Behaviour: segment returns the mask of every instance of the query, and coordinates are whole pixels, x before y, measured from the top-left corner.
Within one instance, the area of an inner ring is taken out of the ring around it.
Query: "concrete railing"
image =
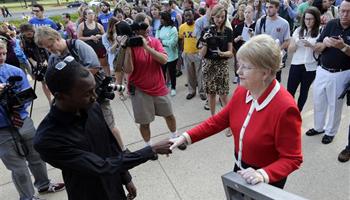
[[[230,172],[222,176],[222,179],[227,199],[228,200],[253,200],[251,199],[260,200],[306,200],[305,198],[301,197],[278,188],[265,183],[260,183],[256,185],[251,185],[247,183],[241,176],[234,172]]]

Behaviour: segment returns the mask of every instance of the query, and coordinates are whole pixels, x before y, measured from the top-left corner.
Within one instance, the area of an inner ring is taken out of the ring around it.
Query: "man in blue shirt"
[[[33,148],[33,138],[36,132],[33,123],[26,110],[30,104],[29,103],[22,106],[12,109],[12,117],[10,118],[4,105],[0,104],[0,157],[7,169],[11,170],[13,182],[19,194],[21,200],[36,199],[33,194],[35,193],[28,167],[33,175],[35,180],[34,184],[39,193],[43,193],[59,191],[64,189],[64,183],[51,183],[48,178],[46,166],[45,162],[42,161],[39,155]],[[7,50],[6,45],[0,42],[0,99],[3,103],[3,92],[9,77],[17,76],[19,80],[15,82],[15,93],[30,88],[30,86],[25,74],[22,70],[14,66],[5,63]]]
[[[110,11],[110,6],[108,2],[103,1],[103,2],[100,3],[101,13],[98,17],[98,22],[103,25],[105,33],[107,31],[108,23],[110,18],[113,17],[113,13],[111,12]]]
[[[51,19],[44,17],[44,8],[43,6],[39,4],[34,4],[32,8],[32,13],[36,16],[29,20],[29,21],[30,24],[34,25],[35,28],[42,26],[48,26],[56,30],[58,30],[58,28],[55,22],[54,23]]]

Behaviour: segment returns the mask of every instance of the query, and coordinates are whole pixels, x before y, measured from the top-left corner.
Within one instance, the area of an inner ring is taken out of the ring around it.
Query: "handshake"
[[[186,148],[186,142],[187,142],[185,137],[181,135],[175,138],[167,139],[160,141],[152,145],[151,146],[153,151],[158,154],[167,154],[165,155],[171,154],[173,149],[177,147],[178,148],[181,150],[185,150]]]

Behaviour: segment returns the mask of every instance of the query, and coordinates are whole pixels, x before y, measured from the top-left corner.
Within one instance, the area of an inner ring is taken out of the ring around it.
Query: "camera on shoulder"
[[[34,91],[31,87],[27,89],[21,91],[17,91],[16,81],[17,82],[22,81],[22,77],[20,76],[10,76],[7,80],[7,82],[1,94],[0,95],[0,104],[9,110],[13,109],[14,107],[18,107],[22,106],[27,103],[32,101],[37,98],[37,97]]]
[[[147,30],[148,26],[147,24],[143,22],[141,23],[135,23],[129,24],[123,20],[115,25],[117,35],[126,35],[128,38],[125,45],[127,47],[138,47],[143,45],[143,41],[142,37],[135,33],[138,31],[145,30]]]

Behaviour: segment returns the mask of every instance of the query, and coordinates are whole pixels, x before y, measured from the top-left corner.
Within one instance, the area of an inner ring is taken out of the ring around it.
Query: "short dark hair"
[[[90,72],[85,68],[78,62],[74,60],[70,62],[65,62],[66,66],[60,70],[56,69],[57,62],[54,66],[49,66],[45,75],[45,79],[48,87],[52,94],[54,94],[58,92],[61,93],[69,93],[73,88],[77,80],[81,78],[85,78],[89,76]]]
[[[40,11],[44,11],[44,7],[40,4],[35,4],[31,7],[35,7],[39,8]]]
[[[21,24],[19,28],[21,34],[22,33],[29,31],[33,31],[34,33],[35,30],[33,25],[28,23],[24,24]]]
[[[71,19],[71,15],[68,13],[63,13],[62,15],[66,17],[66,18],[70,20]]]
[[[192,12],[193,15],[194,13],[193,9],[188,8],[184,10],[183,13],[191,11],[189,12]]]
[[[159,30],[164,26],[175,26],[175,24],[173,20],[172,21],[170,12],[160,12],[160,18],[163,19],[164,23],[164,24],[160,26]]]
[[[266,2],[269,3],[273,5],[275,5],[276,8],[280,6],[280,4],[279,0],[271,0]]]
[[[99,4],[102,5],[102,4],[108,7],[110,7],[110,5],[107,1],[103,1]]]

